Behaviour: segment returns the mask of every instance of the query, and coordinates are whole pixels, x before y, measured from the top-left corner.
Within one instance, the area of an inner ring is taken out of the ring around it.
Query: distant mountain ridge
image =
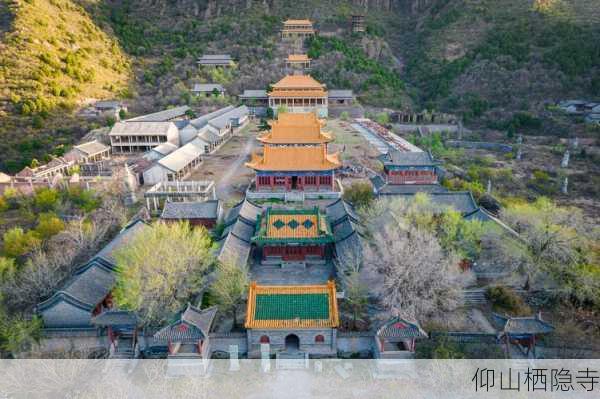
[[[282,60],[293,50],[280,42],[278,32],[285,18],[308,18],[330,33],[336,29],[341,35],[323,38],[305,49],[315,56],[312,73],[331,88],[352,88],[365,105],[419,111],[426,108],[459,114],[468,123],[501,130],[520,127],[519,122],[543,116],[546,104],[565,98],[600,98],[600,11],[596,0],[339,0],[326,1],[263,0],[2,0],[0,12],[1,51],[0,56],[0,116],[2,120],[0,150],[6,155],[0,162],[0,169],[13,171],[55,149],[57,143],[73,142],[73,132],[85,129],[79,121],[64,119],[76,105],[89,98],[128,97],[132,112],[143,112],[172,105],[193,102],[188,89],[196,82],[221,82],[232,96],[248,88],[263,88],[283,75]],[[230,53],[239,61],[236,69],[222,74],[198,70],[195,59],[203,53]],[[368,33],[361,38],[348,33],[351,14],[365,14]],[[548,129],[562,135],[569,128]]]

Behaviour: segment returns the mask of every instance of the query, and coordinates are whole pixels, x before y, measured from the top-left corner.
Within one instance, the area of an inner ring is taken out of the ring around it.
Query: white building
[[[143,172],[143,180],[145,185],[152,185],[165,181],[180,181],[189,176],[201,163],[201,156],[212,152],[231,137],[234,132],[247,124],[248,120],[248,110],[246,106],[237,107],[229,106],[186,122],[178,133],[178,143],[184,146],[179,148],[170,140],[154,147],[143,156],[146,160],[157,161]]]
[[[158,160],[156,163],[143,173],[144,180],[144,184],[153,185],[163,181],[175,181],[182,180],[190,175],[192,171],[198,167],[202,161],[201,155],[204,153],[204,149],[199,147],[192,143],[188,143],[182,147],[172,152],[168,155]]]
[[[178,146],[179,144],[179,132],[176,125],[171,122],[149,122],[128,121],[124,122],[119,122],[114,125],[109,134],[113,153],[122,153],[143,152],[148,151],[161,144],[168,142]]]

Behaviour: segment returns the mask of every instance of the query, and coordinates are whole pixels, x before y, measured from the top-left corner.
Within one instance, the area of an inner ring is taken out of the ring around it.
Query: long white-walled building
[[[180,128],[178,137],[179,141],[184,146],[177,148],[167,142],[151,149],[144,157],[149,160],[156,162],[143,173],[144,184],[152,185],[162,181],[176,181],[185,179],[195,169],[201,164],[202,160],[201,156],[212,152],[231,137],[235,131],[246,125],[248,121],[248,108],[244,106],[237,107],[229,106],[190,121]]]
[[[113,153],[121,153],[144,152],[148,151],[157,146],[167,142],[179,146],[179,132],[176,125],[171,122],[150,122],[127,121],[115,123],[109,134]]]
[[[188,176],[195,169],[201,164],[202,160],[203,149],[192,143],[188,143],[182,147],[172,152],[166,156],[160,159],[152,166],[143,173],[144,184],[151,185],[164,181],[174,181],[181,180]]]

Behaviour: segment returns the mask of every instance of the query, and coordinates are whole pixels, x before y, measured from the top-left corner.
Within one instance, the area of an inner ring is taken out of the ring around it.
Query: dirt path
[[[249,133],[243,148],[236,159],[229,167],[225,173],[221,176],[216,186],[217,197],[221,199],[227,199],[232,195],[234,191],[232,183],[232,179],[243,172],[240,170],[244,168],[244,163],[255,147],[255,136]]]
[[[468,317],[473,323],[477,325],[479,329],[483,332],[490,333],[495,333],[496,331],[487,318],[483,314],[479,309],[474,308],[469,311]]]

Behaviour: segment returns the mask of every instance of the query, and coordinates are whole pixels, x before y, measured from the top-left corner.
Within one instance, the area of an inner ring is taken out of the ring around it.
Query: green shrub
[[[33,200],[34,206],[38,211],[42,212],[55,211],[58,205],[60,197],[58,191],[54,189],[48,188],[43,188],[36,191]]]
[[[41,240],[46,240],[64,230],[65,226],[64,222],[53,213],[41,213],[38,218],[38,223],[34,231]]]
[[[509,287],[498,285],[487,288],[486,296],[491,303],[495,310],[506,312],[514,316],[526,315],[531,313],[531,309],[526,305],[524,301],[514,290]]]
[[[6,257],[17,258],[29,253],[40,245],[40,240],[33,231],[26,232],[21,228],[15,227],[4,233],[3,238],[4,245],[3,248],[3,252]]]
[[[372,187],[370,183],[366,182],[354,182],[351,186],[345,189],[343,196],[346,201],[352,204],[357,208],[364,207],[368,206],[374,200],[374,195]]]

